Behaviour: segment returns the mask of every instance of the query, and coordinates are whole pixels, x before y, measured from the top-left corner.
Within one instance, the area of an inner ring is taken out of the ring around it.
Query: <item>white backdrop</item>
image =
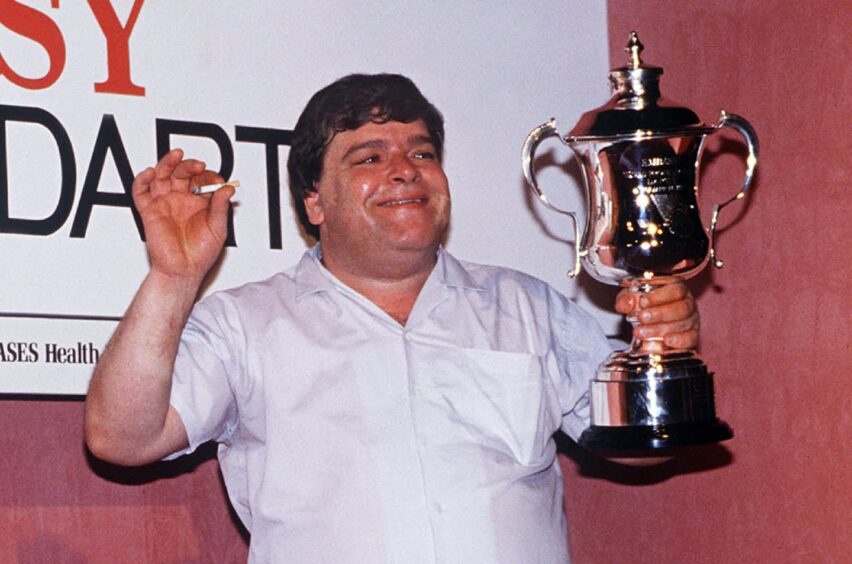
[[[544,279],[591,310],[611,334],[621,318],[592,304],[582,288],[597,286],[587,279],[578,285],[566,277],[573,250],[570,223],[530,200],[520,173],[520,148],[529,130],[554,115],[565,133],[585,110],[598,106],[608,98],[605,2],[601,1],[472,2],[238,2],[186,0],[180,2],[31,0],[3,3],[0,20],[0,238],[0,393],[84,393],[93,364],[148,268],[145,250],[130,209],[125,206],[123,178],[157,161],[158,137],[217,168],[223,163],[219,147],[211,138],[184,134],[166,135],[178,121],[219,134],[222,146],[233,149],[233,178],[241,180],[233,222],[237,246],[229,249],[208,291],[267,276],[295,262],[307,246],[297,229],[286,186],[286,145],[271,154],[281,188],[281,207],[269,221],[266,145],[245,140],[245,127],[259,128],[270,137],[286,135],[313,91],[350,72],[399,72],[410,76],[445,115],[447,135],[445,163],[453,197],[453,223],[447,247],[460,258],[514,267]],[[553,145],[552,167],[544,146],[540,182],[561,205],[583,211],[580,187],[564,169],[574,167],[567,149]]]

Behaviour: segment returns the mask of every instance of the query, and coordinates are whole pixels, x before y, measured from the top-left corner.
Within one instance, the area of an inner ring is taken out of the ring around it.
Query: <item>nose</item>
[[[389,172],[391,180],[396,183],[407,183],[417,181],[420,177],[420,171],[414,162],[406,155],[399,155],[391,159]]]

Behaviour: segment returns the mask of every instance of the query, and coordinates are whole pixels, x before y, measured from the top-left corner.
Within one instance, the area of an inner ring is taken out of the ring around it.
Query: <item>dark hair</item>
[[[423,95],[409,78],[396,74],[351,74],[340,79],[320,90],[311,98],[298,120],[294,130],[287,163],[289,186],[300,222],[309,235],[319,239],[319,229],[308,220],[303,199],[316,190],[315,185],[320,179],[326,150],[336,133],[356,129],[369,122],[380,123],[391,121],[408,123],[421,119],[425,124],[439,160],[442,156],[444,133],[442,115]]]

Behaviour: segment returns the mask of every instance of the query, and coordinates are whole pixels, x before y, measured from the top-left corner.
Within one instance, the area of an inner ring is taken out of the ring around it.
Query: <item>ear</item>
[[[318,226],[324,222],[324,212],[319,193],[317,190],[311,190],[303,200],[305,207],[307,217],[311,224]]]

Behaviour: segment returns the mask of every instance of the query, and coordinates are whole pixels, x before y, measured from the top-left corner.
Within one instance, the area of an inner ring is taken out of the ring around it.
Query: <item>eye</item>
[[[372,154],[367,156],[356,159],[355,162],[356,165],[366,164],[370,164],[375,163],[379,161],[379,155],[375,154]]]
[[[415,158],[423,160],[436,160],[436,155],[434,151],[428,150],[421,150],[423,151],[418,151],[414,153]]]

